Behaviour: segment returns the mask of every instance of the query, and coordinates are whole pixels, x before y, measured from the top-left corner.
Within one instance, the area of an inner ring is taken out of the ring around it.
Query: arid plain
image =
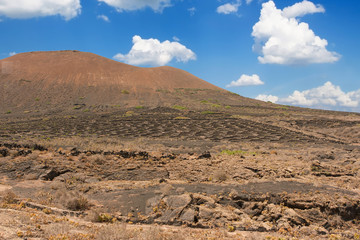
[[[0,219],[0,238],[5,239],[360,239],[360,114],[307,109],[274,104],[245,98],[212,85],[186,72],[169,67],[151,68],[140,68],[123,64],[88,53],[74,51],[25,53],[1,60],[0,91],[0,191],[1,198]]]

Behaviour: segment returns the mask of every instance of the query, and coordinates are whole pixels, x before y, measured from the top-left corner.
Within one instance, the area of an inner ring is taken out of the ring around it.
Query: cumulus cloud
[[[235,13],[237,12],[240,5],[241,5],[239,0],[235,3],[227,3],[222,5],[217,8],[216,12],[220,14],[228,14]]]
[[[98,15],[97,18],[102,20],[106,22],[110,22],[110,19],[105,15]]]
[[[17,54],[16,52],[11,52],[10,51],[9,56],[13,56]]]
[[[259,95],[255,98],[255,99],[263,101],[268,102],[276,103],[279,99],[277,96],[269,95],[261,94]]]
[[[161,43],[158,39],[149,38],[151,39],[143,39],[139,36],[133,36],[133,44],[132,48],[128,54],[124,55],[120,53],[114,56],[114,59],[125,62],[129,64],[136,65],[164,66],[174,59],[175,59],[179,62],[187,62],[190,60],[196,60],[196,56],[194,52],[178,42],[171,42],[167,40]]]
[[[358,102],[358,106],[360,106],[360,89],[359,89],[355,91],[353,91],[348,93],[348,96],[352,99],[353,99]]]
[[[335,85],[330,82],[326,82],[323,86],[303,91],[302,92],[298,91],[294,91],[292,95],[291,95],[281,101],[285,102],[298,105],[309,106],[324,105],[333,106],[354,107],[358,107],[360,98],[357,98],[355,92],[346,93],[342,91],[340,87]]]
[[[246,4],[248,5],[254,0],[246,0]]]
[[[265,82],[261,81],[259,76],[255,74],[251,75],[253,76],[243,74],[237,81],[233,81],[225,87],[235,87],[244,86],[259,85],[263,85],[264,83]]]
[[[258,57],[259,62],[265,64],[300,64],[323,63],[331,63],[339,60],[340,55],[335,52],[331,52],[326,49],[328,44],[327,40],[321,38],[312,31],[307,23],[301,22],[296,18],[307,14],[319,12],[324,12],[325,10],[321,5],[317,5],[305,0],[292,6],[282,9],[284,10],[277,9],[274,2],[271,0],[262,4],[261,16],[259,20],[253,27],[252,35],[255,39],[255,43],[253,49],[260,52],[263,56]]]
[[[292,94],[285,98],[279,98],[275,96],[269,95],[260,95],[256,97],[256,99],[266,101],[268,100],[277,103],[297,105],[310,107],[325,108],[333,109],[339,107],[354,109],[360,106],[360,89],[355,91],[347,92],[347,93],[341,90],[340,86],[337,86],[330,82],[326,82],[325,84],[316,88],[311,89],[302,91],[295,90]]]
[[[292,6],[287,7],[283,9],[283,16],[289,18],[301,17],[307,14],[320,13],[324,13],[325,11],[324,7],[321,5],[320,4],[316,5],[310,1],[304,0],[304,1],[297,3]]]
[[[151,8],[156,12],[162,12],[164,8],[172,6],[171,5],[171,0],[98,0],[99,2],[103,2],[112,7],[116,8],[116,10],[120,12],[125,11],[133,11],[149,7],[150,8]]]
[[[9,18],[22,19],[37,17],[42,17],[49,16],[58,15],[62,16],[65,20],[69,20],[75,17],[81,13],[81,9],[80,0],[38,0],[34,1],[24,0],[0,0],[0,14]]]

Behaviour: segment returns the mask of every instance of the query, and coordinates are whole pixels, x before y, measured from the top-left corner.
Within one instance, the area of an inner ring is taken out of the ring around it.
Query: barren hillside
[[[171,67],[142,68],[129,65],[115,61],[90,53],[75,51],[54,51],[52,52],[32,52],[18,54],[0,61],[0,100],[0,109],[4,111],[57,110],[70,109],[83,106],[120,106],[125,107],[143,105],[154,107],[168,105],[186,101],[180,94],[173,94],[180,89],[191,89],[195,91],[211,92],[203,95],[228,95],[228,92],[205,81],[185,71]]]

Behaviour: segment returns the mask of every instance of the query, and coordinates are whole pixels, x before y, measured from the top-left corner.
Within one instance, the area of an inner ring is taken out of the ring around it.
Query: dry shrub
[[[87,213],[89,214],[87,214],[85,219],[88,221],[93,222],[98,222],[99,216],[100,215],[98,211],[94,210],[92,210]]]
[[[222,170],[219,170],[215,172],[214,175],[214,180],[221,182],[223,182],[227,180],[228,178],[228,176],[226,172]]]
[[[56,192],[54,196],[54,199],[57,207],[62,208],[67,208],[68,206],[68,202],[72,200],[77,199],[81,196],[80,195],[78,192],[67,190],[66,187],[63,186],[62,187],[60,183],[56,190]]]
[[[69,210],[76,211],[84,211],[90,209],[90,204],[88,200],[85,197],[81,196],[80,197],[72,199],[67,202],[66,206]]]
[[[7,204],[14,204],[18,202],[16,194],[10,190],[6,190],[8,191],[5,191],[2,201],[2,203]]]
[[[88,157],[88,161],[94,164],[99,165],[103,165],[105,162],[105,156],[100,154],[96,154]]]

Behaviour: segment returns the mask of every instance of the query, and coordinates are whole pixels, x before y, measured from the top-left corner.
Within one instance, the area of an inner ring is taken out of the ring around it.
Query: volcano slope
[[[160,106],[173,106],[174,104],[191,105],[194,101],[178,96],[183,88],[190,89],[194,92],[203,91],[210,96],[227,95],[228,92],[202,80],[187,72],[170,67],[146,68],[136,67],[121,63],[90,53],[74,51],[58,51],[56,52],[34,52],[18,54],[0,61],[0,100],[0,111],[31,111],[44,112],[45,110],[60,111],[72,110],[73,108],[94,109],[104,109],[116,106],[126,107],[143,106],[153,107]],[[173,94],[173,90],[178,90],[178,94]]]
[[[0,120],[0,193],[1,197],[0,220],[0,238],[9,239],[223,239],[360,239],[360,114],[306,109],[272,104],[245,98],[218,88],[185,72],[171,68],[142,69],[122,64],[88,53],[65,51],[20,54],[2,61],[1,83],[3,87]]]

